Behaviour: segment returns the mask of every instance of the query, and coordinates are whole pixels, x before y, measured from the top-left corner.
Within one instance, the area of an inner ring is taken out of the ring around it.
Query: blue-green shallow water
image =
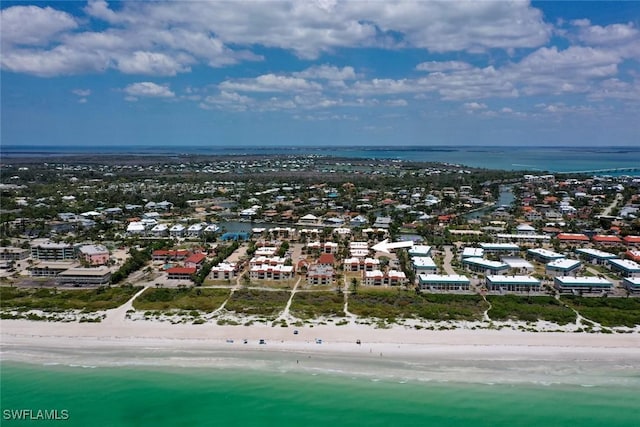
[[[247,372],[209,368],[88,368],[18,364],[2,363],[1,400],[2,410],[15,409],[67,410],[70,418],[65,421],[19,421],[2,419],[2,426],[41,425],[88,426],[249,426],[483,426],[491,427],[536,426],[637,426],[640,416],[636,389],[599,386],[585,387],[566,385],[543,386],[503,384],[491,385],[477,384],[374,381],[365,377],[352,378],[327,374],[285,373],[254,371]]]

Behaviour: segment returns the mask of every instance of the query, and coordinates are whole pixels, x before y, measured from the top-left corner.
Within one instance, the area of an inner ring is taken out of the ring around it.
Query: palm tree
[[[353,277],[351,280],[351,287],[354,294],[358,293],[357,292],[358,286],[359,286],[359,282],[357,278]]]

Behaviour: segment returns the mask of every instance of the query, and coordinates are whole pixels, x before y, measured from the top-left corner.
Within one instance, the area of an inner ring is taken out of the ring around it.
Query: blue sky
[[[640,145],[640,1],[545,1],[541,2],[475,1],[251,1],[112,2],[93,0],[86,2],[64,1],[42,2],[2,2],[1,41],[1,144],[23,146],[58,145],[223,145],[227,146],[284,145],[564,145],[569,146]]]

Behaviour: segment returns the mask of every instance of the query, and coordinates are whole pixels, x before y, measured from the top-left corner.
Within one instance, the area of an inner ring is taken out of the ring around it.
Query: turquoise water
[[[484,146],[355,146],[351,147],[337,146],[314,147],[304,146],[263,147],[257,146],[234,147],[214,146],[163,146],[155,147],[130,145],[126,146],[79,147],[75,146],[19,146],[5,145],[0,147],[0,152],[5,158],[31,156],[85,154],[127,154],[145,156],[186,154],[243,156],[244,155],[320,155],[366,159],[395,159],[407,161],[434,162],[445,162],[483,168],[503,170],[521,170],[563,172],[606,170],[603,174],[612,175],[627,174],[637,176],[640,172],[640,147],[624,146],[593,147],[515,146],[488,147]],[[617,172],[611,170],[620,168],[627,170]]]
[[[91,426],[378,426],[485,426],[489,427],[538,426],[636,426],[638,421],[637,389],[632,387],[512,384],[438,383],[434,382],[377,380],[367,377],[354,377],[304,372],[277,372],[207,368],[155,368],[111,367],[87,368],[64,366],[44,366],[6,362],[2,364],[1,402],[2,410],[20,409],[68,411],[68,421],[28,421],[2,420],[2,426],[39,425]]]

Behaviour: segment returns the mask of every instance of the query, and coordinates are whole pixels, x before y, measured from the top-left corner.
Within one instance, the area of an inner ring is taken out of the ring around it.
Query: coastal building
[[[495,261],[487,260],[483,258],[466,258],[462,260],[463,266],[465,266],[468,270],[480,273],[490,275],[505,274],[509,271],[509,266],[505,263],[499,261]]]
[[[228,263],[224,263],[224,262],[212,267],[209,275],[209,279],[214,280],[231,280],[236,278],[238,269],[236,264]]]
[[[636,277],[628,277],[623,279],[622,284],[628,292],[632,293],[633,294],[640,294],[640,278]]]
[[[74,248],[72,245],[65,243],[56,243],[49,241],[34,241],[31,245],[31,256],[33,259],[45,261],[55,261],[70,260],[75,258],[75,253]]]
[[[466,276],[458,275],[421,274],[418,277],[418,285],[420,289],[431,291],[469,291],[470,287],[470,281]]]
[[[138,221],[133,221],[128,224],[126,231],[127,234],[132,235],[139,235],[144,234],[146,230],[145,226],[142,222]]]
[[[602,246],[619,246],[623,244],[623,241],[618,236],[612,235],[596,235],[592,237],[592,241],[595,245]]]
[[[397,286],[406,284],[406,276],[403,272],[395,270],[390,270],[384,273],[380,270],[374,270],[372,271],[367,271],[363,272],[363,284],[366,286]]]
[[[152,227],[150,231],[150,234],[155,237],[166,237],[169,233],[169,228],[167,224],[158,223],[153,227]]]
[[[534,227],[529,224],[521,224],[516,227],[516,233],[519,235],[535,235],[536,231],[535,227]]]
[[[461,255],[461,259],[470,258],[482,258],[484,255],[484,250],[481,248],[469,247],[465,247],[463,250]]]
[[[408,253],[410,257],[430,257],[432,249],[431,246],[423,245],[414,245],[408,249]]]
[[[169,280],[191,280],[192,275],[196,273],[196,267],[173,267],[166,270]]]
[[[534,272],[534,267],[531,263],[524,259],[517,257],[502,257],[501,260],[504,263],[508,265],[512,273],[521,274],[526,274]]]
[[[610,260],[618,258],[618,256],[614,254],[595,249],[587,248],[579,248],[574,251],[587,262],[598,265],[606,265]]]
[[[55,277],[62,272],[74,267],[78,267],[78,265],[71,262],[53,261],[42,261],[44,262],[39,262],[29,267],[28,268],[29,272],[32,277]]]
[[[181,261],[187,258],[192,253],[187,250],[154,250],[152,253],[152,260],[155,262]]]
[[[307,282],[310,285],[332,285],[335,275],[333,266],[325,265],[312,264],[308,268],[306,276]]]
[[[203,265],[206,259],[206,255],[203,253],[195,253],[187,257],[184,261],[184,266],[188,268],[196,268],[196,272],[197,270],[198,272]]]
[[[502,293],[519,293],[540,292],[541,288],[541,281],[531,276],[514,276],[492,275],[488,275],[486,278],[486,286],[489,291],[496,291]]]
[[[618,273],[624,277],[640,277],[640,264],[634,261],[626,259],[609,259],[609,265],[612,271]]]
[[[627,250],[625,253],[625,258],[629,259],[636,262],[640,262],[640,250]]]
[[[555,238],[562,244],[568,245],[585,244],[589,243],[589,238],[585,234],[575,233],[559,233]]]
[[[564,255],[553,251],[542,248],[536,248],[532,249],[527,249],[527,256],[532,259],[539,262],[547,263],[554,260],[565,258]]]
[[[485,254],[492,253],[502,255],[514,255],[520,251],[520,247],[516,244],[508,243],[480,243],[480,247],[483,249]]]
[[[600,294],[609,292],[613,288],[613,283],[612,283],[606,279],[598,277],[582,277],[562,276],[554,277],[554,285],[559,292],[564,293],[578,294],[587,293],[598,293]]]
[[[290,280],[293,276],[293,266],[281,264],[272,265],[270,264],[262,264],[258,265],[255,265],[250,268],[250,276],[251,280],[272,280],[276,281],[281,280]]]
[[[319,218],[314,215],[310,214],[308,214],[301,217],[300,216],[299,223],[301,225],[317,225],[318,223]]]
[[[362,271],[372,271],[380,268],[380,262],[378,259],[366,257],[367,258],[356,257],[352,257],[344,260],[343,264],[345,271],[355,272]]]
[[[415,256],[411,258],[411,260],[413,269],[416,274],[432,274],[437,272],[437,266],[432,258],[427,256]]]
[[[622,239],[625,244],[629,246],[640,247],[640,236],[628,235]]]
[[[22,260],[28,258],[30,254],[30,250],[21,248],[13,247],[2,247],[0,250],[0,261],[17,261]]]
[[[184,225],[180,224],[174,224],[169,230],[169,235],[174,238],[180,238],[184,236],[185,232],[186,229]]]
[[[96,286],[109,284],[111,277],[111,272],[108,267],[104,266],[88,268],[77,267],[68,269],[59,273],[56,277],[56,281],[61,285],[81,285]]]
[[[197,224],[193,224],[188,227],[186,233],[188,237],[196,238],[197,237],[201,236],[207,224],[205,223],[195,223]]]
[[[547,235],[529,234],[513,234],[497,233],[496,238],[497,242],[504,243],[511,242],[519,244],[538,244],[547,243],[551,241],[551,236]]]
[[[552,277],[561,276],[575,276],[580,270],[581,266],[581,262],[577,260],[563,258],[551,261],[545,265],[545,274]]]
[[[103,265],[107,264],[110,258],[110,254],[108,249],[102,245],[83,245],[78,248],[78,258],[91,265],[96,266]]]

